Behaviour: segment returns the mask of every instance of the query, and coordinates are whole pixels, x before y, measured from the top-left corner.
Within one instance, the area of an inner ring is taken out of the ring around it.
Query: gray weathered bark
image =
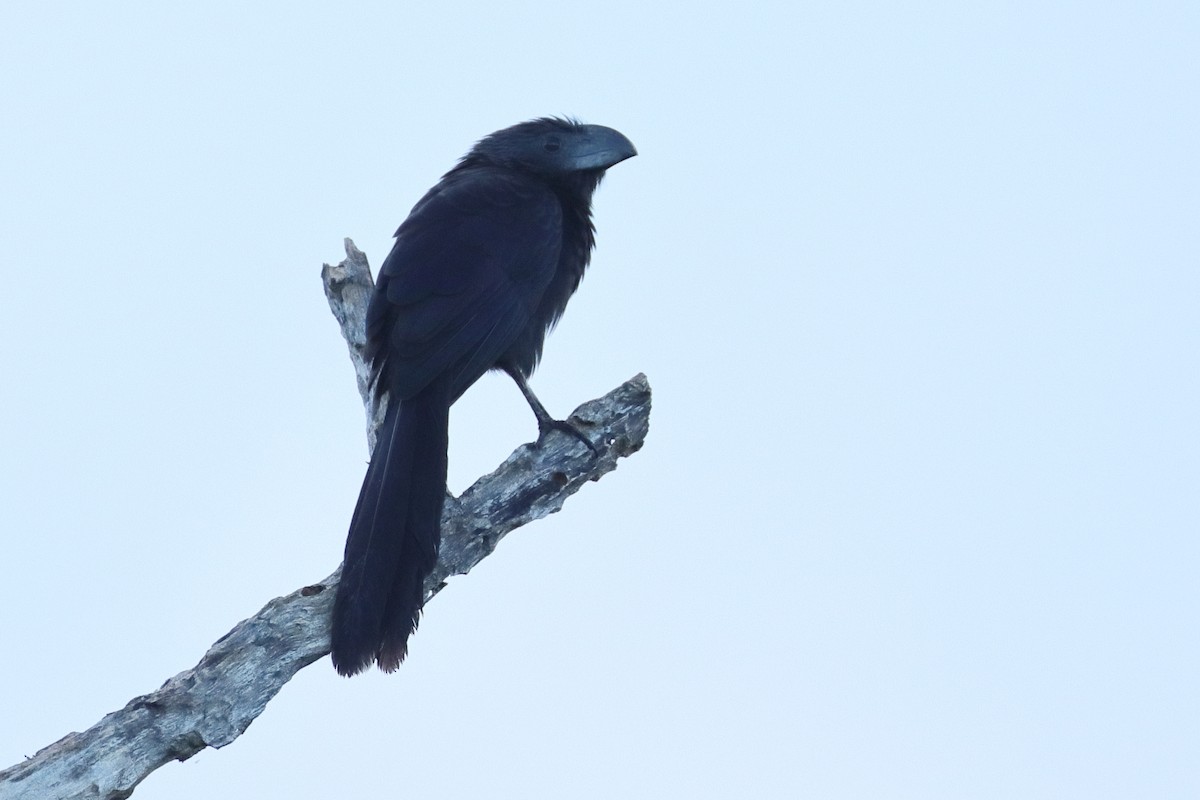
[[[172,760],[185,760],[206,747],[222,747],[237,739],[293,674],[329,653],[329,617],[339,571],[326,579],[276,599],[217,641],[196,666],[171,678],[158,690],[136,698],[82,733],[73,733],[0,773],[0,800],[76,798],[125,799],[151,771]],[[568,496],[616,468],[616,460],[640,450],[648,430],[651,394],[645,376],[638,375],[604,396],[578,407],[571,418],[601,451],[597,458],[571,437],[552,432],[541,446],[522,445],[491,474],[482,477],[458,498],[448,498],[443,519],[443,541],[437,566],[425,586],[430,597],[442,589],[448,576],[465,573],[494,550],[499,540],[515,528],[559,510]],[[329,303],[347,341],[368,416],[368,438],[373,449],[375,428],[382,417],[370,398],[369,369],[362,358],[365,311],[372,284],[365,256],[346,239],[347,259],[337,266],[326,265],[322,272]]]

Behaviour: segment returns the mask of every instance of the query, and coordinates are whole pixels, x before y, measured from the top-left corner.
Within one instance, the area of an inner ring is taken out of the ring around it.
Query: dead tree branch
[[[338,571],[326,579],[275,599],[217,641],[196,666],[166,681],[160,689],[134,699],[86,731],[72,733],[20,763],[0,772],[0,800],[126,799],[149,773],[172,760],[185,760],[206,747],[222,748],[240,736],[290,678],[329,652],[329,621]],[[572,414],[572,421],[590,436],[601,455],[594,458],[578,441],[553,432],[540,447],[521,445],[492,473],[482,477],[458,498],[448,498],[443,517],[443,539],[439,560],[425,587],[431,596],[442,589],[448,576],[465,573],[494,550],[499,540],[512,530],[560,509],[567,497],[616,468],[617,460],[640,450],[648,430],[651,394],[645,376],[639,375],[602,397],[584,404]],[[365,256],[346,239],[347,259],[336,266],[325,265],[322,275],[330,305],[348,344],[368,416],[368,437],[373,449],[375,429],[381,417],[371,398],[368,367],[362,357],[365,312],[372,284]]]

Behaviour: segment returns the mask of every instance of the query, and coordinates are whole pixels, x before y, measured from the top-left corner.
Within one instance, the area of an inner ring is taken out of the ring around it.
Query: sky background
[[[529,117],[567,113],[626,132],[641,155],[613,169],[595,198],[599,250],[532,383],[558,415],[644,371],[656,392],[647,446],[559,513],[510,535],[494,555],[431,602],[402,671],[341,680],[324,659],[300,673],[234,744],[158,770],[137,789],[137,798],[420,796],[522,798],[1193,798],[1200,795],[1200,538],[1200,101],[1200,4],[1185,3],[612,3],[6,3],[0,11],[0,238],[6,261],[0,351],[0,767],[14,763],[193,666],[213,641],[272,598],[327,576],[338,564],[367,454],[354,376],[318,277],[349,235],[377,267],[409,208],[479,136]],[[449,481],[456,494],[537,433],[531,414],[507,377],[487,376],[453,409]]]

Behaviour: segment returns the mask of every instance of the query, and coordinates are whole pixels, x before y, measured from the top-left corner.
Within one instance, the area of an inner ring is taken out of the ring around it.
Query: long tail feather
[[[407,639],[416,628],[423,603],[423,581],[436,563],[440,534],[440,523],[446,488],[449,397],[438,382],[407,401],[391,403],[378,435],[376,449],[365,476],[348,535],[342,574],[333,610],[332,651],[333,664],[340,674],[351,676],[367,668],[375,660],[386,672],[397,668],[407,652]]]

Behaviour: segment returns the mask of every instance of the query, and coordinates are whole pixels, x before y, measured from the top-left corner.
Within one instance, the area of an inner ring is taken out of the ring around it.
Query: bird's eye
[[[544,143],[544,149],[548,152],[557,152],[560,148],[561,144],[559,139],[556,137],[549,137]]]

